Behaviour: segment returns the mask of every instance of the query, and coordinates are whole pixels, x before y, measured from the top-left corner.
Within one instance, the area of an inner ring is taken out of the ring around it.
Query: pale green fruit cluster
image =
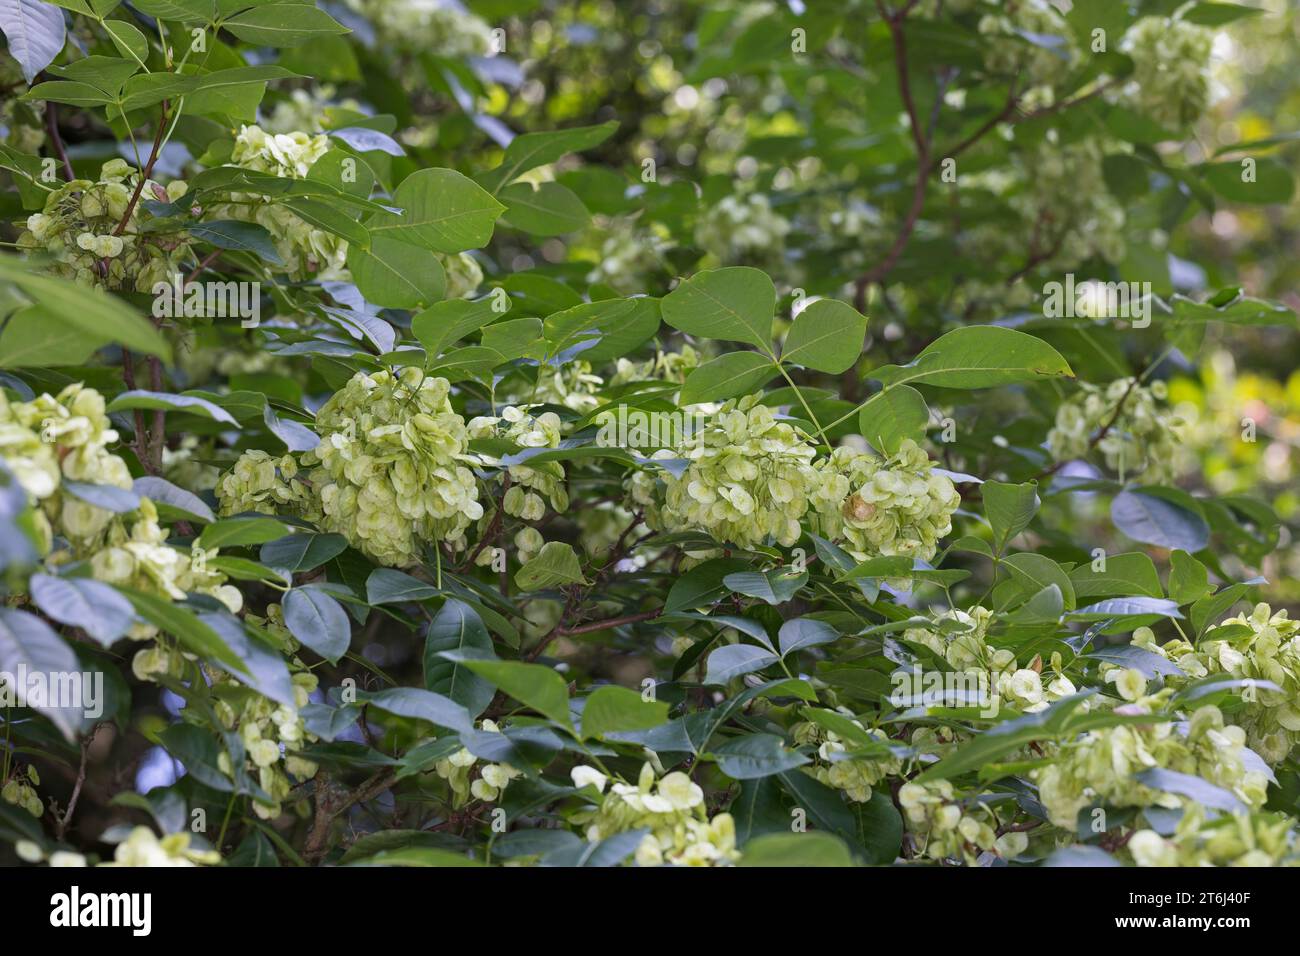
[[[701,357],[695,348],[685,343],[678,352],[657,351],[655,358],[639,362],[624,358],[619,358],[616,363],[616,370],[610,381],[610,386],[618,386],[642,381],[657,380],[680,384],[684,383],[686,376],[700,364]]]
[[[159,838],[146,826],[136,826],[115,848],[114,859],[96,864],[102,867],[189,867],[219,864],[221,860],[220,852],[191,847],[191,833],[182,831]],[[19,858],[28,863],[48,862],[50,867],[85,867],[89,865],[87,858],[82,854],[59,849],[47,855],[40,845],[28,840],[19,840],[13,845]]]
[[[759,395],[726,402],[705,427],[686,438],[677,454],[690,463],[680,478],[667,474],[664,479],[666,489],[660,519],[669,532],[696,529],[709,533],[720,543],[730,542],[745,549],[772,539],[787,547],[797,543],[801,533],[800,521],[808,510],[811,498],[823,481],[813,465],[814,449],[792,425],[777,420],[771,407],[759,404]]]
[[[843,791],[853,802],[867,802],[872,798],[873,787],[883,779],[901,772],[903,763],[900,758],[890,757],[879,759],[836,757],[854,748],[854,743],[812,722],[799,722],[790,729],[795,743],[817,747],[815,764],[800,768],[826,786]],[[888,740],[887,735],[877,729],[865,729],[858,720],[850,718],[853,723],[874,739],[883,743]]]
[[[0,787],[0,798],[9,804],[23,808],[34,817],[39,818],[44,814],[44,806],[36,790],[40,783],[40,777],[35,767],[29,764],[22,773],[16,772]]]
[[[489,51],[491,38],[489,26],[481,19],[457,5],[438,0],[345,0],[346,5],[364,15],[387,42],[425,54],[449,58],[486,55]]]
[[[477,757],[464,747],[449,756],[436,762],[434,767],[436,774],[447,782],[453,794],[453,805],[458,808],[464,805],[471,797],[482,802],[494,802],[500,798],[511,781],[521,776],[522,772],[509,764],[484,762],[480,765]],[[480,724],[479,730],[489,733],[500,733],[500,727],[490,719],[483,719]],[[471,779],[471,770],[478,764],[478,774]]]
[[[511,483],[504,496],[503,507],[506,514],[532,522],[540,520],[545,514],[547,499],[556,513],[568,509],[569,502],[563,466],[558,462],[543,462],[535,465],[521,464],[506,467]],[[533,417],[527,407],[507,406],[501,410],[500,416],[483,416],[472,419],[467,426],[470,439],[499,438],[508,441],[522,449],[557,448],[562,440],[561,420],[554,412],[545,412]],[[497,460],[483,457],[484,464],[498,464]]]
[[[473,297],[483,280],[482,268],[476,259],[468,253],[463,252],[455,255],[434,253],[443,267],[446,278],[445,299],[455,299]]]
[[[1040,228],[1044,235],[1041,241],[1057,251],[1047,262],[1080,262],[1097,255],[1109,262],[1117,262],[1125,256],[1124,230],[1126,219],[1124,209],[1108,190],[1104,176],[1102,147],[1091,138],[1063,145],[1048,136],[1025,154],[1018,154],[1020,171],[1011,183],[1009,202],[1029,226],[1044,220],[1050,225]]]
[[[109,524],[100,541],[99,549],[90,558],[94,577],[111,584],[126,586],[172,600],[181,600],[190,592],[206,594],[219,600],[234,614],[242,608],[242,594],[237,587],[226,583],[225,575],[207,566],[218,554],[218,549],[194,549],[187,555],[165,544],[170,532],[159,524],[155,506],[147,497],[134,515],[123,516]],[[134,637],[147,637],[156,632],[151,628],[139,625],[130,634]]]
[[[322,122],[330,119],[340,111],[354,113],[364,113],[364,106],[352,97],[341,101],[335,101],[336,89],[332,84],[322,84],[306,89],[296,89],[289,92],[288,98],[278,101],[270,113],[259,125],[268,134],[291,134],[297,131],[321,132],[325,127]]]
[[[321,441],[316,450],[303,456],[304,465],[319,464],[310,471],[310,482],[319,500],[321,529],[344,534],[352,544],[376,560],[392,567],[417,563],[422,543],[444,542],[463,548],[465,530],[483,515],[468,448],[469,436],[464,419],[453,410],[449,400],[450,386],[445,378],[425,376],[420,368],[406,367],[397,372],[358,373],[318,411],[316,422]]]
[[[30,496],[41,504],[42,517],[51,527],[77,545],[88,543],[114,520],[114,514],[59,491],[63,479],[127,489],[132,487],[131,473],[123,460],[106,449],[119,438],[107,416],[103,397],[96,391],[74,383],[55,396],[41,394],[30,401],[11,403],[0,394],[0,453]]]
[[[10,402],[0,394],[0,454],[38,508],[35,521],[48,549],[57,537],[69,545],[48,555],[48,563],[58,565],[77,560],[88,560],[93,577],[111,584],[125,585],[171,600],[183,599],[187,592],[199,592],[215,597],[236,613],[242,606],[242,593],[206,564],[219,553],[215,549],[186,555],[167,545],[168,531],[159,524],[156,506],[145,497],[136,511],[118,515],[83,501],[61,489],[64,480],[129,489],[133,484],[125,461],[106,448],[119,438],[106,414],[103,397],[96,391],[74,383],[54,397],[44,393],[28,402]],[[131,636],[141,640],[153,636],[157,628],[139,623],[132,628]]]
[[[1209,63],[1215,35],[1212,29],[1179,19],[1151,16],[1138,20],[1125,35],[1120,48],[1134,60],[1134,71],[1128,88],[1135,106],[1164,128],[1176,132],[1185,129],[1201,117],[1208,105],[1210,90]]]
[[[735,844],[735,822],[729,813],[720,813],[708,818],[703,789],[682,772],[674,771],[658,779],[652,764],[644,763],[636,786],[617,780],[611,782],[607,776],[594,768],[583,765],[572,768],[571,777],[576,788],[593,788],[601,797],[598,808],[578,821],[586,824],[586,839],[595,842],[625,831],[646,828],[650,830],[637,849],[635,859],[639,866],[677,865],[682,866],[715,866],[732,864],[739,856]]]
[[[1021,74],[1027,86],[1052,86],[1068,77],[1072,65],[1080,58],[1073,30],[1060,13],[1047,0],[1018,0],[1002,5],[1002,12],[983,16],[979,23],[979,32],[994,38],[985,46],[985,68],[990,72],[1000,74]],[[1026,34],[1053,38],[1052,46],[1026,41]]]
[[[932,627],[907,628],[902,635],[906,641],[927,647],[945,660],[956,671],[976,676],[977,681],[965,690],[981,695],[981,699],[958,705],[986,707],[1007,705],[1020,712],[1033,713],[1046,709],[1052,703],[1078,692],[1073,683],[1063,672],[1061,655],[1054,653],[1045,675],[1041,658],[1022,666],[1013,651],[1005,648],[994,649],[986,641],[993,614],[989,609],[976,606],[967,611],[953,609],[940,614]]]
[[[1073,831],[1079,810],[1104,802],[1114,806],[1182,808],[1190,803],[1188,798],[1150,788],[1136,780],[1139,773],[1154,766],[1199,777],[1235,794],[1246,806],[1258,809],[1266,799],[1267,777],[1261,770],[1249,769],[1245,730],[1235,725],[1226,725],[1217,706],[1204,706],[1194,712],[1184,728],[1168,721],[1110,727],[1087,732],[1076,740],[1062,745],[1053,763],[1030,772],[1052,823]],[[1117,707],[1116,713],[1140,715],[1153,712],[1145,701]]]
[[[580,360],[566,363],[558,368],[543,365],[539,371],[536,385],[531,395],[531,403],[560,405],[578,413],[584,414],[595,409],[601,403],[596,393],[604,386],[604,380],[593,372],[590,363]]]
[[[221,473],[219,468],[200,460],[211,457],[214,444],[212,440],[201,440],[198,436],[188,435],[181,438],[176,448],[164,448],[162,458],[163,477],[180,487],[193,491],[202,491],[214,488]]]
[[[759,191],[742,195],[735,194],[724,197],[696,225],[694,235],[696,245],[719,264],[751,263],[756,264],[779,262],[783,254],[785,237],[791,230],[791,222],[773,210],[767,196]]]
[[[585,276],[589,284],[604,283],[625,296],[651,288],[650,277],[666,274],[667,268],[664,256],[675,245],[661,228],[641,226],[636,218],[621,216],[606,220],[600,234],[603,238],[599,246],[597,263]]]
[[[936,553],[939,540],[951,531],[951,517],[961,500],[950,478],[934,471],[928,455],[912,439],[904,439],[896,453],[887,457],[858,453],[846,447],[835,448],[830,457],[818,463],[819,480],[815,500],[818,524],[828,538],[842,543],[847,551],[859,560],[881,555],[929,559]]]
[[[191,867],[201,865],[214,865],[221,862],[220,853],[214,850],[202,850],[191,847],[191,834],[185,831],[169,834],[160,838],[146,826],[136,826],[116,848],[113,861],[100,865],[127,867]]]
[[[102,166],[99,181],[73,180],[48,193],[43,209],[17,224],[23,229],[16,242],[18,250],[49,255],[49,272],[90,285],[115,290],[150,293],[158,282],[171,283],[190,253],[186,237],[174,234],[150,233],[144,228],[153,217],[144,206],[144,200],[175,202],[186,194],[187,184],[176,180],[165,188],[151,180],[147,181],[134,208],[130,205],[138,180],[137,171],[122,159],[113,159]]]
[[[269,820],[278,817],[291,794],[294,781],[308,780],[317,773],[317,764],[299,754],[317,737],[307,730],[299,711],[310,703],[310,694],[318,688],[319,680],[295,654],[300,645],[285,626],[281,605],[273,603],[267,606],[265,617],[248,613],[244,620],[284,654],[289,667],[294,700],[292,705],[274,701],[240,684],[227,673],[207,663],[202,666],[216,697],[214,711],[224,727],[239,734],[245,749],[244,769],[257,777],[259,785],[272,801],[254,800],[253,809],[260,818]],[[231,776],[230,756],[223,750],[219,757],[219,768]]]
[[[317,738],[306,730],[298,709],[307,706],[310,692],[316,689],[319,680],[307,670],[301,669],[291,675],[296,705],[291,707],[254,693],[238,694],[230,700],[218,700],[215,710],[224,726],[239,733],[246,751],[246,769],[255,772],[260,786],[272,799],[272,804],[254,800],[254,810],[261,819],[274,819],[282,813],[282,802],[290,797],[292,786],[289,775],[300,781],[312,778],[318,769],[316,763],[295,754]],[[220,756],[229,758],[224,750]]]
[[[1245,702],[1234,718],[1247,732],[1249,744],[1268,764],[1282,763],[1300,740],[1300,629],[1300,622],[1289,619],[1286,608],[1274,613],[1268,604],[1258,603],[1251,612],[1227,619],[1208,630],[1195,647],[1176,640],[1163,646],[1164,655],[1174,659],[1190,680],[1210,675],[1227,675],[1239,680],[1275,683],[1280,690],[1247,684],[1239,690]],[[1149,648],[1155,637],[1146,638],[1150,629],[1139,629],[1147,634],[1134,633],[1134,643]],[[1179,686],[1187,681],[1171,680]]]
[[[530,526],[526,526],[518,530],[512,539],[516,550],[516,558],[520,564],[526,563],[538,555],[546,543],[544,538],[540,531]],[[488,549],[484,549],[476,559],[476,563],[481,566],[492,564],[492,555]]]
[[[908,831],[920,852],[933,860],[960,859],[972,865],[983,852],[995,853],[1006,858],[1014,858],[1025,850],[1029,842],[1024,833],[1012,832],[999,836],[995,830],[996,819],[988,805],[975,799],[963,801],[957,797],[952,784],[946,779],[923,783],[906,782],[898,790],[898,801],[906,817]]]
[[[285,207],[260,194],[232,194],[232,203],[214,205],[208,212],[208,218],[246,221],[262,225],[270,234],[283,265],[276,267],[295,279],[315,278],[343,278],[346,274],[347,242],[310,224]],[[231,155],[231,165],[292,179],[305,179],[311,168],[329,149],[329,137],[301,132],[269,134],[256,125],[241,127]]]
[[[1173,834],[1167,837],[1146,828],[1134,832],[1124,847],[1138,867],[1173,867],[1206,866],[1225,867],[1300,866],[1300,856],[1296,855],[1294,821],[1284,814],[1263,812],[1231,814],[1223,813],[1208,821],[1203,807],[1193,804],[1187,807]]]
[[[1122,478],[1139,475],[1148,483],[1159,483],[1173,479],[1172,466],[1178,457],[1180,420],[1164,403],[1168,393],[1164,383],[1157,381],[1148,386],[1133,383],[1132,379],[1118,379],[1104,387],[1081,382],[1080,391],[1058,407],[1054,426],[1047,435],[1047,449],[1055,461],[1066,461],[1084,457],[1092,447],[1096,435],[1109,424],[1106,434],[1094,446],[1102,453],[1109,468]]]
[[[314,503],[314,492],[297,460],[291,454],[275,457],[262,450],[251,450],[243,453],[233,466],[220,477],[216,484],[216,491],[222,516],[254,512],[270,515],[289,513],[306,517],[319,509]]]

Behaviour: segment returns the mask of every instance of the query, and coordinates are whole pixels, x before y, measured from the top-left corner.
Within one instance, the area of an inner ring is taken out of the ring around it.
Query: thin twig
[[[56,821],[56,839],[62,841],[78,804],[86,777],[89,750],[101,725],[96,724],[92,729],[89,735],[82,739],[80,747],[80,764],[72,792],[69,798],[68,805],[62,818]]]
[[[45,122],[46,128],[57,157],[61,160],[67,178],[70,182],[76,177],[58,128],[58,104],[49,101],[46,106]]]

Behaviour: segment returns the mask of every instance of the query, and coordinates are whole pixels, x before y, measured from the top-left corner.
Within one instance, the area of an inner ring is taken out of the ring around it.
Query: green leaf
[[[290,527],[272,518],[266,517],[238,517],[220,520],[205,527],[199,538],[199,545],[206,549],[240,547],[262,544],[281,538],[290,533]]]
[[[381,851],[372,855],[347,861],[345,866],[422,867],[432,867],[441,868],[480,867],[484,864],[463,853],[444,848],[432,847],[410,846]]]
[[[837,630],[823,621],[807,617],[801,617],[787,621],[781,626],[778,636],[778,643],[782,657],[809,647],[832,643],[841,636]]]
[[[253,252],[268,262],[279,265],[282,261],[269,232],[262,226],[255,223],[229,220],[195,223],[189,226],[190,235],[195,239],[221,249]]]
[[[666,722],[669,708],[666,703],[644,700],[641,695],[629,689],[614,685],[601,685],[587,697],[582,714],[581,730],[583,738],[599,738],[608,733],[651,729]]]
[[[537,555],[522,566],[515,575],[515,583],[523,591],[533,591],[557,587],[562,585],[587,583],[582,573],[579,560],[572,546],[564,542],[552,541],[546,543]]]
[[[998,326],[966,326],[946,333],[921,352],[912,362],[905,366],[884,366],[867,375],[887,385],[922,384],[943,388],[978,389],[1063,376],[1074,377],[1065,359],[1046,342],[1023,332]]]
[[[854,366],[862,352],[868,319],[850,306],[836,299],[818,299],[805,307],[795,319],[785,341],[781,358],[782,364],[797,364],[832,374],[841,374]]]
[[[1035,740],[1051,737],[1062,732],[1069,716],[1090,695],[1078,694],[1058,701],[1042,712],[1024,715],[1003,722],[961,745],[954,751],[913,778],[917,783],[951,778],[993,762]]]
[[[457,661],[442,657],[443,652],[451,651],[466,654],[476,653],[486,658],[494,657],[492,640],[478,614],[466,604],[454,598],[448,598],[430,623],[426,635],[423,660],[425,685],[427,689],[446,696],[465,707],[471,717],[476,717],[486,709],[493,696],[491,684]]]
[[[1213,163],[1199,168],[1201,174],[1207,184],[1219,195],[1233,202],[1253,204],[1279,204],[1288,202],[1294,193],[1295,184],[1291,172],[1281,163],[1273,159],[1261,157],[1251,157],[1245,160]]]
[[[858,830],[858,842],[866,851],[867,864],[883,866],[893,863],[899,855],[904,829],[901,815],[892,801],[878,794],[865,803],[854,804],[852,810],[857,818]]]
[[[612,120],[599,125],[544,132],[528,133],[515,137],[507,148],[500,166],[479,177],[483,187],[496,194],[524,173],[536,167],[553,163],[568,153],[589,149],[605,141],[618,128],[618,122]]]
[[[1169,597],[1180,606],[1193,603],[1206,595],[1210,590],[1207,568],[1199,561],[1183,550],[1176,550],[1171,553],[1171,567],[1169,579]]]
[[[207,660],[218,663],[239,673],[245,673],[245,666],[241,660],[217,632],[185,607],[166,599],[125,587],[118,588],[128,598],[138,614],[154,625],[175,637],[188,650]]]
[[[503,219],[508,225],[536,236],[557,236],[583,229],[590,223],[590,213],[580,199],[572,191],[557,183],[545,182],[535,187],[528,183],[520,183],[506,187],[498,194],[507,207]]]
[[[319,199],[307,197],[292,197],[279,201],[282,205],[307,223],[348,241],[349,245],[360,246],[363,250],[371,247],[372,239],[369,230],[328,199]]]
[[[1223,25],[1241,18],[1264,14],[1264,9],[1232,3],[1210,2],[1197,2],[1182,12],[1179,18],[1187,22],[1211,27]]]
[[[768,356],[750,351],[738,351],[724,354],[697,367],[689,373],[680,394],[679,404],[685,406],[702,402],[714,402],[752,393],[759,390],[778,373],[778,368]]]
[[[741,571],[747,567],[746,562],[735,558],[714,558],[706,561],[689,570],[675,581],[668,592],[664,608],[664,614],[696,608],[710,607],[728,593],[728,588],[724,581],[728,575]]]
[[[8,52],[19,64],[25,80],[28,84],[57,57],[64,47],[65,35],[64,13],[54,7],[38,0],[0,0],[0,28],[8,42]]]
[[[203,785],[223,793],[232,793],[235,789],[233,782],[220,768],[219,760],[221,751],[214,736],[200,727],[185,723],[176,723],[165,728],[158,736],[158,740],[171,756],[183,764],[187,773]]]
[[[859,413],[859,432],[874,448],[885,454],[894,454],[904,439],[910,439],[919,444],[924,440],[929,419],[929,411],[925,401],[919,392],[909,386],[902,385],[880,391],[863,405]]]
[[[320,534],[305,532],[298,532],[262,545],[259,558],[266,565],[294,572],[313,570],[343,552],[347,546],[347,540],[340,534]]]
[[[772,605],[778,605],[790,600],[807,581],[807,572],[793,573],[787,569],[779,568],[763,572],[739,572],[727,575],[724,579],[724,584],[733,591],[748,596],[758,598]]]
[[[121,20],[106,19],[103,23],[103,27],[110,40],[118,51],[124,55],[132,57],[142,62],[147,59],[149,52],[149,44],[143,33],[134,24]]]
[[[1183,677],[1183,671],[1174,663],[1156,653],[1131,645],[1116,645],[1099,648],[1086,655],[1087,658],[1102,661],[1122,667],[1139,669],[1148,680],[1163,676]]]
[[[199,85],[197,77],[166,73],[137,74],[125,83],[120,104],[123,111],[129,111],[146,108],[162,102],[184,96]]]
[[[70,80],[90,84],[105,92],[111,98],[115,98],[125,82],[140,69],[139,64],[131,59],[92,55],[62,67],[51,67],[49,71]]]
[[[1093,616],[1101,618],[1118,618],[1132,616],[1156,615],[1174,618],[1181,618],[1177,604],[1169,599],[1141,596],[1129,596],[1117,598],[1112,598],[1077,609],[1075,616]]]
[[[171,361],[171,347],[159,331],[119,299],[64,279],[41,275],[29,271],[27,266],[9,255],[0,255],[0,278],[13,283],[61,324],[72,326],[99,341],[106,336],[125,347]]]
[[[507,361],[504,356],[492,349],[480,346],[469,346],[448,351],[439,359],[426,365],[429,372],[455,382],[468,378],[486,379],[490,371]]]
[[[671,326],[689,334],[750,344],[771,355],[771,334],[776,295],[774,285],[766,273],[747,267],[730,267],[701,272],[681,282],[662,302],[663,319]]]
[[[224,28],[238,38],[252,44],[276,47],[293,47],[319,36],[351,32],[314,5],[291,3],[275,3],[250,9],[232,17],[223,24]]]
[[[337,664],[349,648],[351,641],[351,625],[349,617],[339,602],[321,589],[309,586],[291,589],[281,600],[285,624],[296,639],[333,664]]]
[[[165,520],[182,520],[194,522],[210,523],[216,520],[209,506],[194,494],[156,476],[143,476],[133,481],[133,490],[140,496],[149,498],[156,506],[159,516]]]
[[[733,779],[744,780],[769,776],[808,764],[811,760],[806,755],[785,748],[781,737],[773,734],[747,734],[731,739],[714,749],[714,755],[722,772]]]
[[[377,568],[369,574],[366,583],[366,592],[367,602],[372,605],[421,601],[431,597],[438,596],[441,592],[434,586],[395,569]]]
[[[90,637],[106,648],[110,646],[129,630],[135,619],[135,613],[130,603],[110,585],[90,578],[62,578],[42,573],[34,574],[29,583],[32,600],[46,616],[61,624],[80,628]]]
[[[770,651],[750,645],[736,644],[722,646],[710,653],[706,668],[706,674],[703,683],[707,685],[723,685],[737,677],[760,670],[778,661],[778,656]]]
[[[995,550],[1001,554],[1008,542],[1027,527],[1040,507],[1036,483],[1012,484],[988,480],[981,487],[986,516],[993,530]]]
[[[59,80],[43,82],[33,87],[20,97],[24,100],[45,101],[83,107],[95,107],[108,105],[113,102],[113,97],[89,83]]]
[[[521,318],[490,324],[484,328],[481,335],[482,346],[490,349],[500,355],[507,361],[527,355],[535,351],[535,347],[543,340],[543,321],[538,318]]]
[[[1135,775],[1137,780],[1144,785],[1156,790],[1177,794],[1187,798],[1197,805],[1236,814],[1245,814],[1249,810],[1233,792],[1212,783],[1199,776],[1188,774],[1159,767],[1152,767]]]
[[[509,696],[562,726],[570,727],[568,687],[564,678],[550,667],[515,661],[464,659],[464,665]]]
[[[404,179],[393,195],[393,205],[402,209],[403,213],[377,212],[365,223],[372,236],[390,238],[442,253],[457,253],[486,245],[491,238],[495,221],[506,209],[473,181],[452,169],[421,169]]]
[[[1140,594],[1152,597],[1162,597],[1163,593],[1155,565],[1144,552],[1129,552],[1105,557],[1082,565],[1071,570],[1069,576],[1077,597],[1115,596],[1129,594]],[[1101,568],[1093,569],[1099,560],[1105,563]]]
[[[818,831],[809,831],[802,833],[777,833],[758,836],[747,843],[738,866],[771,868],[786,867],[850,867],[854,865],[848,848],[842,840],[830,834]]]
[[[355,246],[349,246],[347,261],[354,282],[368,302],[384,308],[421,309],[439,301],[446,292],[446,277],[444,269],[434,253],[395,239],[380,236],[374,238],[368,251]]]
[[[108,413],[134,409],[144,409],[183,412],[238,427],[238,423],[232,415],[224,409],[207,400],[193,396],[170,394],[137,389],[119,393],[107,407]]]
[[[29,706],[48,717],[70,741],[81,726],[81,709],[54,707],[51,700],[27,702],[28,685],[15,679],[21,668],[30,673],[51,675],[81,673],[81,668],[71,647],[40,618],[27,612],[10,608],[0,608],[0,671],[6,674],[18,703]]]
[[[652,337],[659,330],[661,301],[647,296],[622,299],[610,299],[588,303],[548,315],[545,320],[544,329],[549,355],[557,356],[579,349],[581,359],[592,362],[606,361],[629,354]]]
[[[1144,491],[1125,489],[1113,499],[1110,512],[1112,521],[1120,531],[1137,541],[1170,549],[1180,549],[1190,553],[1202,550],[1209,542],[1209,527],[1201,515],[1174,501]]]
[[[445,348],[486,324],[493,321],[510,309],[512,302],[507,298],[502,298],[492,295],[476,301],[457,299],[436,303],[412,318],[412,332],[424,349],[430,362],[440,355]]]
[[[34,305],[17,311],[11,315],[0,333],[0,368],[51,367],[82,364],[101,347],[108,343],[108,339],[90,335],[78,327],[61,322],[42,305]]]
[[[163,19],[183,22],[210,21],[216,11],[213,0],[133,0],[133,6],[147,15]],[[251,0],[241,6],[256,6],[256,0]]]
[[[409,687],[397,687],[366,695],[362,701],[371,706],[401,717],[423,720],[438,726],[461,732],[473,731],[473,722],[464,707],[442,695],[422,689]]]
[[[298,74],[281,66],[273,64],[261,64],[257,65],[237,67],[215,70],[205,73],[196,74],[198,82],[195,91],[209,91],[252,84],[263,84],[269,81],[279,79],[305,79]]]
[[[1217,322],[1239,325],[1296,326],[1297,314],[1283,303],[1237,295],[1223,302],[1212,300],[1203,303],[1175,294],[1169,302],[1174,318],[1180,322],[1194,323]]]
[[[1074,609],[1076,598],[1071,578],[1059,564],[1046,556],[1031,552],[1024,552],[1005,556],[1001,565],[1006,568],[1014,581],[1031,594],[1037,593],[1049,585],[1056,585],[1062,596],[1065,609]]]

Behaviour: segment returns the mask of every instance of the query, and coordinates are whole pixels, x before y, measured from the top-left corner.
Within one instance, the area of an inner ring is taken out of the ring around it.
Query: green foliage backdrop
[[[843,3],[610,0],[0,0],[0,239],[0,861],[80,865],[1283,865],[1299,860],[1300,624],[1294,621],[1300,377],[1296,372],[1295,15],[1284,5],[1162,0],[849,0]]]

